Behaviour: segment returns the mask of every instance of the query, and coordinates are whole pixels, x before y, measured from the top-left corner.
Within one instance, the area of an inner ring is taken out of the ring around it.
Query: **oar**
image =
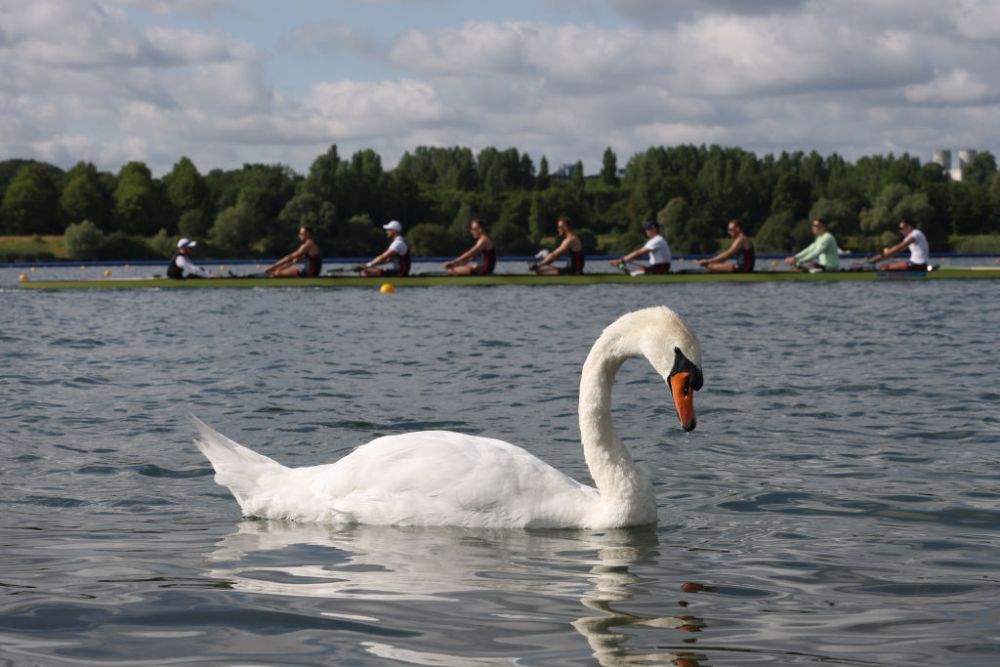
[[[614,265],[622,274],[633,276],[645,273],[639,270],[640,266],[633,261],[620,261]]]
[[[355,273],[359,271],[365,267],[358,265],[352,266],[339,266],[328,270],[324,272],[324,275],[330,276],[331,275],[337,275],[347,273]]]

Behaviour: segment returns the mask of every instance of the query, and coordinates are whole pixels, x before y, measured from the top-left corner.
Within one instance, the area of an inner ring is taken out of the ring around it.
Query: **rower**
[[[622,268],[629,262],[644,255],[649,255],[649,264],[636,270],[632,275],[650,274],[665,274],[669,272],[671,265],[671,250],[666,240],[660,233],[660,225],[655,221],[650,220],[643,224],[643,230],[648,240],[644,245],[630,252],[619,259],[609,260],[612,265]]]
[[[882,271],[927,271],[930,251],[928,242],[923,232],[915,228],[910,219],[903,217],[898,224],[898,229],[904,237],[900,242],[890,247],[884,248],[882,252],[871,258],[871,262],[875,263],[889,258],[899,253],[906,248],[909,248],[910,256],[908,260],[901,260],[884,264],[876,269]]]
[[[727,235],[734,240],[729,248],[711,258],[697,260],[697,264],[703,267],[709,272],[753,272],[755,262],[755,254],[752,241],[743,229],[741,219],[731,219],[727,225]]]
[[[456,258],[443,264],[443,268],[447,269],[449,275],[492,275],[496,265],[496,253],[494,245],[486,232],[484,224],[479,219],[475,219],[470,222],[470,232],[475,241],[471,248]],[[477,257],[481,259],[477,264],[470,263]]]
[[[562,242],[551,252],[545,255],[534,267],[535,273],[539,275],[578,275],[583,273],[585,262],[582,241],[575,235],[570,219],[566,217],[559,217],[556,226],[558,235],[563,237]],[[567,255],[568,263],[561,267],[552,266],[550,265],[563,255]]]
[[[322,264],[322,260],[318,246],[314,241],[312,228],[308,225],[303,225],[299,231],[299,237],[301,244],[297,249],[266,268],[264,273],[273,277],[315,277],[319,276]],[[295,265],[299,263],[304,263],[301,268]]]
[[[813,243],[795,255],[785,258],[784,262],[798,270],[812,273],[824,271],[836,271],[839,267],[839,255],[837,241],[829,231],[826,221],[821,218],[812,220],[811,229],[816,238]]]
[[[198,278],[217,278],[218,276],[194,264],[189,257],[193,249],[197,244],[196,242],[187,238],[181,238],[177,244],[177,249],[170,259],[166,272],[168,278],[175,279]]]
[[[391,243],[385,251],[368,262],[363,266],[361,272],[361,276],[405,276],[409,275],[411,260],[407,243],[402,235],[402,224],[394,220],[382,226]],[[381,264],[387,264],[387,267],[377,267]]]

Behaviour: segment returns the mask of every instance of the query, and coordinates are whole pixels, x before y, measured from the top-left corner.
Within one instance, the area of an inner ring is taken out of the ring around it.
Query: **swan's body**
[[[332,464],[291,469],[234,442],[196,420],[200,433],[196,444],[214,466],[217,482],[230,488],[245,515],[273,519],[342,523],[438,526],[604,528],[649,524],[656,522],[656,505],[650,481],[639,471],[613,429],[610,414],[611,386],[622,361],[642,353],[672,388],[686,429],[694,428],[693,406],[686,415],[680,401],[690,401],[690,388],[700,388],[700,351],[697,340],[678,315],[662,306],[626,314],[606,329],[593,347],[581,373],[580,428],[586,460],[597,489],[582,485],[523,449],[499,440],[442,431],[429,431],[377,438]]]

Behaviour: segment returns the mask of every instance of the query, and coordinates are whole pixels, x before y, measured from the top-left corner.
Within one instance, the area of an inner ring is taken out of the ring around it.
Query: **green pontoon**
[[[824,273],[805,273],[790,271],[763,271],[741,274],[690,272],[635,277],[623,274],[599,273],[570,276],[540,276],[528,274],[499,274],[488,276],[415,275],[403,278],[342,276],[306,278],[230,277],[225,278],[174,280],[156,277],[140,278],[112,278],[81,280],[23,280],[19,284],[22,289],[151,289],[259,288],[340,287],[378,287],[388,282],[397,288],[441,286],[523,286],[615,284],[626,285],[649,284],[795,282],[822,282],[904,280],[991,279],[1000,278],[1000,267],[942,267],[929,272],[898,272],[844,271]]]

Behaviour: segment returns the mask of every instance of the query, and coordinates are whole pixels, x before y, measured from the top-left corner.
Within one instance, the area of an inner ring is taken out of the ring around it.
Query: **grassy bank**
[[[29,236],[0,236],[0,262],[60,261],[69,259],[67,253],[63,235],[31,235]]]

